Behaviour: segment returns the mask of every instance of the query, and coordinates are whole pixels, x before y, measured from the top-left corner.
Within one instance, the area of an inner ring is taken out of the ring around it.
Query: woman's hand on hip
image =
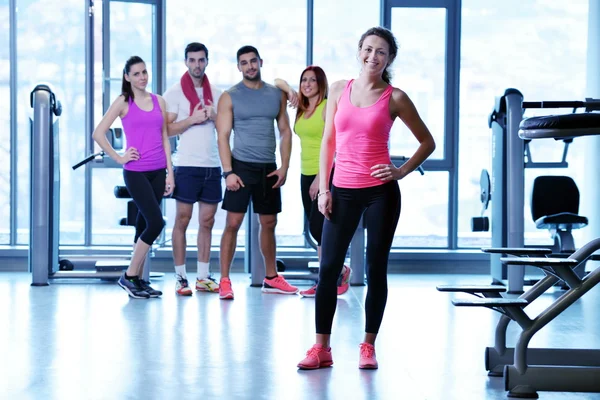
[[[140,157],[137,149],[133,147],[129,147],[126,151],[117,161],[122,165],[123,165],[131,161],[139,160]]]
[[[400,168],[396,168],[393,164],[378,164],[371,167],[371,176],[385,182],[393,180],[399,180],[403,178],[402,172],[401,172]]]

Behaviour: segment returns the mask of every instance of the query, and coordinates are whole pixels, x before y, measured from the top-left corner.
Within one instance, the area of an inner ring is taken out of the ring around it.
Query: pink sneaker
[[[296,294],[298,292],[298,288],[290,285],[282,276],[278,275],[272,279],[264,279],[263,283],[262,292],[265,293],[292,294]]]
[[[301,361],[297,366],[300,369],[306,370],[322,368],[329,367],[333,364],[332,357],[331,348],[325,348],[320,344],[315,344],[308,350],[306,354],[306,358]]]
[[[350,279],[351,275],[351,268],[345,265],[344,264],[342,271],[342,273],[340,279],[340,283],[337,288],[337,295],[342,295],[348,291],[350,285],[349,284]]]
[[[373,345],[368,343],[360,343],[360,352],[359,369],[378,369],[378,363],[376,359],[375,350]]]
[[[308,289],[300,291],[299,294],[303,297],[308,297],[312,298],[315,297],[316,293],[317,285],[316,283],[315,285]]]
[[[234,294],[232,288],[230,279],[228,277],[224,277],[220,279],[219,292],[219,298],[225,300],[233,300],[234,298]]]

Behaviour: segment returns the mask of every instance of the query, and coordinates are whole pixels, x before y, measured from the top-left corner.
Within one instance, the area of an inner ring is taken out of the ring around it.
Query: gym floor
[[[380,370],[364,371],[358,369],[358,345],[362,340],[365,287],[353,287],[339,299],[332,339],[334,367],[315,371],[298,371],[296,365],[314,341],[314,300],[293,296],[262,294],[258,288],[250,288],[248,275],[237,274],[232,277],[235,301],[221,301],[216,294],[198,294],[185,298],[175,297],[173,276],[168,275],[152,284],[166,293],[160,299],[140,300],[130,299],[122,289],[110,282],[57,281],[46,287],[31,287],[28,273],[0,273],[0,377],[0,398],[5,399],[345,399],[475,400],[506,398],[502,378],[489,378],[484,369],[484,348],[493,344],[494,330],[499,314],[486,309],[454,308],[451,303],[452,294],[436,292],[437,284],[474,283],[489,284],[489,277],[481,275],[390,275],[388,303],[380,335],[376,345]],[[600,348],[599,289],[595,288],[532,339],[531,347]],[[600,399],[600,394],[540,392],[540,399]],[[528,307],[530,315],[542,309],[561,293],[557,288]],[[509,328],[509,345],[514,346],[519,328],[513,323]]]

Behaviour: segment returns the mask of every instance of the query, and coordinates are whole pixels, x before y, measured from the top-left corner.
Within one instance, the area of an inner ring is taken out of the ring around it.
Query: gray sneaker
[[[125,278],[125,271],[121,276],[118,281],[118,285],[124,289],[128,293],[130,297],[140,299],[146,299],[150,297],[150,294],[143,289],[141,285],[140,280],[136,275],[136,277],[132,277],[128,279]]]

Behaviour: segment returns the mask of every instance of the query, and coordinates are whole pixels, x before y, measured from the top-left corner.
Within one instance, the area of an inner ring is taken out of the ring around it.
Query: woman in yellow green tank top
[[[301,74],[299,86],[300,91],[297,95],[285,81],[279,79],[275,81],[276,86],[286,92],[292,105],[297,107],[294,129],[295,133],[299,136],[301,144],[301,192],[304,212],[309,224],[310,235],[316,240],[318,254],[320,258],[321,237],[324,217],[318,209],[317,197],[319,186],[319,164],[320,150],[325,121],[328,86],[326,76],[322,68],[315,66],[308,66]],[[350,271],[349,267],[344,267],[338,283],[338,294],[344,294],[348,289],[349,285]],[[316,285],[299,293],[305,297],[314,297],[316,292]]]

